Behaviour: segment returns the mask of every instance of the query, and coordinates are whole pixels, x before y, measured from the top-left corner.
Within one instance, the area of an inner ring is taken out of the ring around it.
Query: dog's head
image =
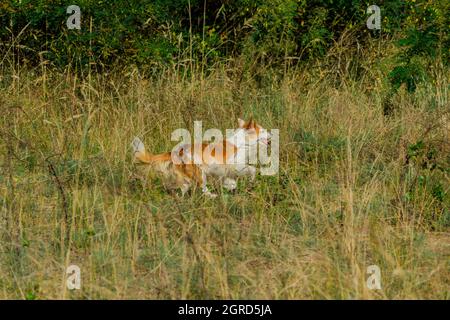
[[[262,143],[269,146],[271,139],[272,135],[264,128],[255,121],[256,120],[250,119],[248,122],[242,119],[238,119],[238,124],[240,129],[242,129],[245,135],[246,140],[249,145],[254,145],[258,143]]]

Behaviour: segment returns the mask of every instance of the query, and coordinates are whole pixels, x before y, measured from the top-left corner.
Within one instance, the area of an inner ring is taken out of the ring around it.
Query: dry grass
[[[183,77],[177,72],[167,72],[156,80],[142,79],[135,71],[123,76],[88,76],[84,81],[72,76],[44,72],[34,75],[22,69],[3,75],[0,91],[1,118],[0,233],[0,299],[156,298],[369,299],[449,299],[449,171],[449,137],[447,76],[437,84],[421,86],[414,95],[399,94],[395,98],[396,112],[389,116],[382,115],[382,81],[372,83],[347,81],[345,85],[335,86],[325,77],[294,73],[268,86],[259,87],[250,79],[237,83],[227,70],[219,68],[206,77]],[[193,120],[203,120],[204,127],[234,128],[237,117],[254,115],[265,127],[281,129],[280,172],[276,177],[259,176],[255,184],[241,180],[235,195],[221,190],[218,199],[207,199],[196,193],[182,199],[166,193],[157,181],[146,186],[133,179],[129,144],[134,135],[141,136],[150,150],[157,152],[171,149],[170,133],[177,128],[193,129]],[[65,269],[70,264],[81,266],[82,290],[68,291],[65,285]],[[381,268],[382,290],[368,290],[366,268],[374,263]],[[420,150],[412,157],[410,148],[422,140],[424,150],[434,150],[432,161],[438,168],[430,168]],[[444,193],[443,199],[434,191],[440,183]]]

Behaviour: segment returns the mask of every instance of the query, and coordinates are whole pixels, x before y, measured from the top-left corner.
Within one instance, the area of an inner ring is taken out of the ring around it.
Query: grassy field
[[[310,71],[288,70],[282,75],[265,76],[262,81],[242,76],[231,67],[218,66],[208,73],[185,74],[170,69],[155,80],[144,79],[134,70],[122,75],[88,75],[82,79],[73,75],[51,72],[43,67],[33,71],[14,66],[0,78],[0,160],[0,299],[174,299],[178,298],[309,299],[450,299],[450,207],[449,203],[450,123],[447,71],[436,71],[435,82],[421,84],[413,95],[402,90],[392,97],[393,111],[388,115],[382,114],[385,88],[383,71],[371,71],[358,80],[321,68]],[[258,176],[255,182],[241,180],[235,194],[217,188],[220,197],[209,199],[196,192],[183,198],[167,193],[158,181],[143,182],[135,179],[129,144],[134,136],[140,136],[153,153],[171,150],[175,143],[170,141],[170,133],[177,128],[193,129],[193,121],[202,119],[204,128],[235,128],[238,117],[254,117],[267,129],[280,129],[280,170],[277,176]],[[66,267],[73,264],[81,267],[81,290],[66,289]],[[369,290],[366,285],[367,268],[376,264],[381,270],[381,290]]]

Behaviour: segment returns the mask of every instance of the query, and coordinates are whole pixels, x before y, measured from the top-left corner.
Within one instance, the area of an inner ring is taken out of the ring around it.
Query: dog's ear
[[[245,124],[245,120],[238,118],[238,122],[239,128],[243,128]]]
[[[245,129],[250,130],[248,129],[256,128],[256,123],[253,119],[253,117],[247,122],[246,122],[245,126],[244,124]]]
[[[255,128],[256,124],[256,123],[253,119],[253,115],[247,123],[247,129],[254,128]]]

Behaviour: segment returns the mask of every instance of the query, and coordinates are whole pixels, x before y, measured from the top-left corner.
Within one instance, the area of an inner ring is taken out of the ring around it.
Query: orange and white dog
[[[247,121],[238,118],[239,129],[234,130],[234,134],[224,140],[212,143],[190,144],[183,144],[170,152],[154,155],[147,152],[143,143],[139,138],[135,137],[132,143],[134,161],[143,171],[146,177],[154,172],[161,177],[164,185],[168,189],[181,189],[182,196],[193,186],[197,185],[201,187],[204,194],[211,197],[217,196],[210,192],[207,186],[207,177],[213,177],[222,181],[225,188],[233,191],[237,186],[236,178],[243,176],[248,176],[253,180],[256,175],[256,167],[247,161],[247,157],[255,160],[256,144],[261,143],[268,145],[272,135],[253,120]]]

